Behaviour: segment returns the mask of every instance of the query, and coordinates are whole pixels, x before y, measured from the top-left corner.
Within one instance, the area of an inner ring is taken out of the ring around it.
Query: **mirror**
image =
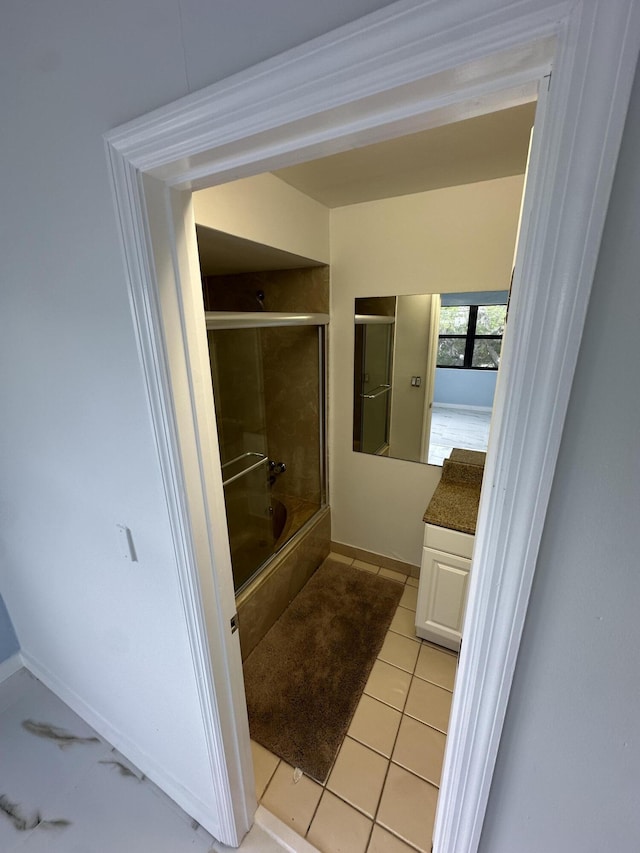
[[[450,293],[356,298],[355,306],[353,447],[355,451],[441,466],[454,447],[486,451],[502,341],[506,320],[508,291]]]

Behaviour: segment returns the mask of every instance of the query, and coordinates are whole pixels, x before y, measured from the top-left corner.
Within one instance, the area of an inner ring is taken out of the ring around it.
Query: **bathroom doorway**
[[[629,92],[616,89],[620,67],[610,62],[613,55],[627,68],[631,49],[625,40],[623,15],[596,3],[589,19],[546,12],[544,21],[529,9],[501,6],[489,24],[471,4],[448,12],[462,28],[434,19],[433,4],[407,9],[400,23],[393,13],[381,14],[306,53],[300,53],[245,79],[244,93],[253,96],[250,132],[234,97],[220,102],[224,87],[170,108],[171,122],[158,114],[108,135],[108,147],[131,285],[132,302],[176,546],[178,570],[203,709],[212,712],[208,736],[215,792],[212,820],[218,820],[224,839],[236,844],[251,820],[252,798],[247,781],[249,765],[237,678],[238,660],[230,623],[234,602],[225,532],[217,520],[224,511],[215,437],[204,413],[207,391],[190,385],[190,365],[206,360],[206,340],[192,319],[194,257],[184,226],[193,220],[182,190],[270,166],[307,144],[307,153],[346,135],[333,75],[326,80],[326,67],[349,69],[351,129],[359,114],[361,136],[386,123],[402,134],[404,118],[428,115],[465,97],[494,96],[497,87],[522,85],[522,80],[539,80],[554,55],[558,56],[548,121],[533,152],[533,190],[525,215],[521,273],[528,285],[512,304],[511,320],[521,329],[518,364],[504,356],[505,379],[496,410],[501,413],[490,459],[491,492],[480,508],[492,524],[476,547],[476,556],[488,572],[472,591],[471,621],[475,642],[465,646],[460,668],[465,697],[455,700],[453,718],[456,735],[445,766],[445,803],[435,840],[449,849],[476,849],[538,546],[595,261],[584,252],[600,238],[612,172],[607,166],[614,162]],[[469,47],[476,45],[474,74],[437,77],[451,87],[434,99],[433,88],[416,102],[417,81],[431,80],[437,40],[446,48],[448,70],[469,61]],[[587,101],[576,97],[585,84],[585,69],[597,77],[601,98]],[[542,331],[549,310],[562,333],[549,343]],[[322,140],[306,120],[314,109],[322,114]],[[301,78],[323,91],[312,108]],[[367,84],[355,42],[367,49]],[[264,88],[281,93],[277,116]],[[486,683],[485,672],[503,673],[499,686]],[[251,138],[251,153],[228,144]],[[291,91],[292,63],[298,63],[297,90]],[[569,113],[562,108],[575,94],[579,108]],[[579,151],[583,169],[578,177],[571,168]],[[503,630],[494,624],[498,610],[510,628]],[[511,64],[496,55],[512,47]],[[378,34],[377,48],[371,47],[369,26]],[[521,570],[505,575],[505,564]],[[204,131],[203,119],[216,118]],[[553,38],[541,46],[542,33]],[[368,57],[379,56],[373,69]]]
[[[403,816],[394,795],[393,784],[411,785],[416,797],[425,799],[424,808],[412,810],[426,826],[435,813],[457,657],[454,653],[416,640],[417,571],[421,550],[399,570],[401,561],[389,559],[394,543],[395,506],[405,498],[402,492],[388,484],[388,473],[408,464],[375,455],[388,430],[393,352],[403,341],[394,341],[394,317],[367,313],[365,294],[383,287],[387,296],[378,298],[392,313],[396,297],[407,292],[407,282],[398,263],[397,279],[378,282],[371,272],[364,283],[339,281],[344,294],[335,297],[329,329],[330,346],[349,351],[331,334],[334,323],[340,331],[350,325],[353,339],[350,364],[333,362],[332,381],[343,386],[353,374],[353,352],[361,351],[368,384],[360,389],[366,405],[384,403],[374,424],[380,429],[360,432],[365,459],[348,459],[348,466],[367,464],[376,475],[371,490],[388,504],[384,516],[369,516],[370,529],[388,527],[389,551],[379,555],[365,540],[341,542],[370,552],[355,561],[348,548],[329,557],[363,572],[384,577],[403,586],[401,602],[355,716],[355,729],[350,729],[337,755],[335,768],[322,784],[309,777],[293,782],[294,767],[258,743],[252,742],[258,800],[320,848],[326,809],[339,800],[343,827],[346,819],[373,841],[386,833],[420,847],[419,827],[410,826],[410,815]],[[498,141],[492,148],[490,166],[477,161],[473,175],[465,159],[464,176],[471,186],[467,197],[458,177],[451,177],[460,209],[454,213],[460,252],[449,249],[450,284],[441,284],[441,289],[456,287],[456,274],[472,292],[474,283],[486,303],[488,287],[507,288],[510,277],[530,132],[536,107],[534,101],[500,113],[464,121],[447,129],[449,174],[455,173],[452,151],[466,151],[491,129]],[[253,441],[245,478],[259,476],[264,486],[265,447],[254,443],[265,439],[262,376],[271,354],[260,348],[255,329],[242,328],[242,335],[249,338],[251,358],[236,339],[238,332],[220,330],[229,340],[216,341],[208,331],[222,470],[248,452],[247,440]],[[204,276],[205,308],[217,307],[239,312],[228,316],[233,323],[241,319],[244,327],[260,317],[266,325],[273,304],[267,286],[277,276],[290,277],[292,273],[252,270],[250,258],[244,264],[241,225],[236,232],[228,236],[238,241],[238,258],[224,260],[236,270],[233,276]],[[422,194],[435,199],[434,219],[443,216],[437,205],[451,206],[446,185],[424,190],[434,181],[424,171],[412,186],[407,180],[407,156],[399,154],[403,145],[421,150],[424,156],[438,144],[429,138],[438,135],[428,131],[415,138],[396,139],[394,152],[387,143],[389,163],[386,195],[363,202],[326,179],[334,193],[342,192],[340,208],[353,208],[353,220],[370,214],[370,206],[377,207],[381,220],[392,206],[397,216],[405,195],[410,205]],[[201,264],[204,253],[213,262],[211,250],[203,246],[211,225],[221,226],[221,215],[211,224],[204,213],[234,202],[233,182],[217,193],[215,187],[196,195],[195,206]],[[264,179],[285,184],[273,188],[272,208],[280,212],[282,204],[276,190],[290,191],[295,178],[286,172],[256,177],[256,197],[251,197],[251,178],[237,184],[238,210],[241,197],[247,206],[245,220],[249,223],[251,207],[264,205]],[[275,613],[273,600],[248,610],[243,596],[238,597],[243,659],[256,648],[259,638],[254,623],[261,613]],[[479,233],[479,242],[499,244],[501,280],[491,278],[498,266],[494,259],[470,260],[476,281],[469,280],[467,267],[461,268],[457,256],[469,252],[473,230]],[[412,527],[422,539],[422,516],[441,469],[412,462],[422,477],[422,494],[412,511]],[[254,528],[235,516],[228,486],[224,485],[233,564],[235,540],[253,536]],[[338,158],[306,164],[307,179],[311,172],[315,180],[311,200],[317,204],[326,190],[319,178],[324,167],[330,176],[342,167]],[[271,398],[283,392],[295,400],[299,391],[286,365],[272,366]],[[337,238],[340,245],[350,242],[352,255],[356,242],[347,216],[331,221],[334,237],[341,224],[347,236]],[[376,242],[386,245],[388,253],[409,253],[406,242],[395,248],[393,231],[376,233]],[[355,789],[368,777],[370,789],[364,801],[342,776],[347,759],[352,768]],[[461,205],[476,203],[487,175],[490,186],[481,201],[483,221],[468,215]],[[297,308],[305,307],[305,270],[297,270]],[[404,196],[394,196],[392,171],[395,163],[402,163],[401,178]],[[438,266],[424,262],[419,287],[437,278]],[[344,497],[356,507],[364,502],[354,476],[350,480],[352,494]],[[385,740],[371,742],[365,721],[374,719]],[[352,427],[347,417],[334,421],[333,442],[343,442],[339,424]],[[367,346],[362,331],[379,333],[382,347]],[[348,154],[352,193],[357,164],[357,151]],[[435,718],[425,706],[424,692],[439,706]],[[424,236],[406,264],[415,264],[423,249]],[[250,404],[248,427],[237,411]],[[348,255],[352,278],[357,279],[356,261]],[[236,487],[244,478],[236,473],[229,486]],[[227,449],[225,430],[234,438],[234,445]],[[375,158],[373,150],[362,151],[363,160]],[[499,215],[490,210],[491,198],[501,209]],[[334,407],[336,398],[329,387],[329,408]],[[496,178],[495,169],[516,172]],[[365,350],[380,354],[377,359],[366,358]],[[455,246],[455,238],[445,233],[441,236]],[[497,166],[499,147],[505,165]],[[205,313],[208,327],[216,316]],[[309,577],[303,572],[297,591]],[[354,410],[360,396],[354,389]],[[397,335],[402,335],[403,324],[398,324]],[[297,800],[304,789],[304,804]],[[497,224],[487,225],[493,214]],[[288,579],[288,599],[293,597]],[[338,265],[348,257],[342,252]],[[271,247],[261,246],[263,255]]]

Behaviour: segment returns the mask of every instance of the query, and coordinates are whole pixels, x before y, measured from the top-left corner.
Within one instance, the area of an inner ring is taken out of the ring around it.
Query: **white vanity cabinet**
[[[426,523],[416,613],[416,632],[419,637],[454,650],[459,650],[462,636],[462,624],[465,610],[474,539],[473,535]]]

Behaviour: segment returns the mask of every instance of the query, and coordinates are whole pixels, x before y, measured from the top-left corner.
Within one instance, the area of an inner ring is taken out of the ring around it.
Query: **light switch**
[[[136,551],[132,536],[131,530],[126,525],[116,524],[118,535],[121,557],[126,560],[133,562],[137,562],[138,560]]]

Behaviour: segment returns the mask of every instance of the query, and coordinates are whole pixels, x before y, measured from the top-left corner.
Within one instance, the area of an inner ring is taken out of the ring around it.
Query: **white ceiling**
[[[529,140],[535,111],[535,102],[429,129],[421,132],[275,171],[275,175],[307,195],[331,208],[447,187],[482,181],[524,173]]]
[[[535,111],[535,101],[526,104],[472,118],[275,171],[275,175],[292,186],[330,208],[487,180],[524,173],[530,134]],[[317,262],[213,230],[198,225],[197,233],[202,273],[208,275],[315,266]]]

